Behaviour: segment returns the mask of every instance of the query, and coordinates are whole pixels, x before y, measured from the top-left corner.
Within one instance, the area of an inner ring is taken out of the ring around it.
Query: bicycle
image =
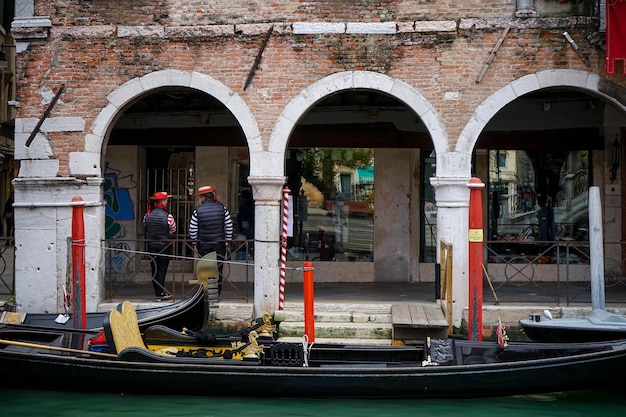
[[[512,258],[507,261],[504,270],[506,282],[516,286],[522,286],[533,282],[534,274],[535,274],[533,261],[524,256],[518,256]]]
[[[605,287],[612,287],[618,285],[626,285],[626,278],[624,275],[624,270],[623,266],[626,259],[621,262],[611,258],[605,260],[604,274],[605,276]]]

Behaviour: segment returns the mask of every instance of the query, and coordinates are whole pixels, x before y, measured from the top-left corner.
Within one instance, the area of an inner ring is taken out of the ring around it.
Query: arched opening
[[[166,287],[178,297],[182,297],[194,287],[185,284],[194,277],[193,271],[195,254],[188,233],[188,223],[192,212],[198,203],[196,192],[199,186],[210,185],[218,190],[218,199],[230,209],[234,221],[242,191],[250,187],[247,183],[250,155],[245,134],[233,112],[223,103],[208,92],[188,87],[166,85],[145,92],[127,103],[119,113],[110,131],[105,152],[104,195],[106,203],[105,239],[110,250],[105,261],[107,289],[110,299],[121,289],[127,294],[137,293],[149,298],[151,292],[149,282],[152,277],[146,248],[147,244],[143,218],[148,209],[149,197],[157,191],[164,191],[170,195],[168,210],[175,218],[177,225],[172,256],[169,266]],[[224,267],[225,279],[235,281],[252,279],[251,272],[245,266],[241,268]],[[239,246],[247,247],[246,236],[232,250],[237,251]],[[244,292],[237,296],[248,297]]]
[[[327,95],[317,102],[301,117],[290,136],[286,156],[287,183],[294,196],[294,222],[293,235],[288,241],[288,261],[313,260],[317,262],[316,280],[328,281],[381,282],[417,282],[419,278],[419,261],[433,261],[436,231],[423,222],[429,175],[433,172],[424,169],[424,160],[433,153],[433,143],[427,128],[415,111],[398,98],[384,92],[365,88],[354,88]],[[432,233],[429,239],[424,238],[428,233]]]
[[[619,171],[611,174],[612,159],[621,160],[621,144],[615,149],[615,143],[621,143],[621,130],[626,120],[624,112],[601,94],[575,85],[554,85],[525,92],[497,111],[485,125],[476,143],[473,161],[473,174],[481,178],[487,186],[483,202],[486,237],[485,254],[489,274],[496,288],[510,285],[523,287],[529,285],[549,300],[559,301],[561,296],[570,301],[588,297],[590,251],[589,246],[589,186],[604,186],[605,251],[605,264],[609,278],[613,273],[623,276],[622,257],[621,215],[614,211],[614,205],[621,197]],[[567,294],[559,293],[557,285],[569,285]]]

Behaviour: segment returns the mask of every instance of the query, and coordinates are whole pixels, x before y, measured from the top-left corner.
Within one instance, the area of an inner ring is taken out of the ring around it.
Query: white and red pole
[[[281,247],[280,270],[279,295],[279,310],[283,310],[284,308],[285,277],[286,267],[287,244],[289,217],[289,201],[290,189],[286,186],[283,190],[283,211],[281,233]]]
[[[481,190],[485,186],[480,179],[475,177],[470,179],[467,185],[470,189],[469,210],[468,250],[469,284],[469,301],[468,305],[469,309],[468,320],[468,339],[476,341],[482,340],[482,303],[483,299],[482,278],[483,225],[482,222],[482,205]]]
[[[77,196],[73,198],[71,204],[73,208],[72,213],[72,241],[71,245],[72,249],[73,287],[72,293],[73,297],[74,313],[74,328],[86,329],[86,297],[85,288],[86,282],[85,275],[86,271],[85,264],[85,245],[84,222],[84,207],[85,203],[83,199]]]

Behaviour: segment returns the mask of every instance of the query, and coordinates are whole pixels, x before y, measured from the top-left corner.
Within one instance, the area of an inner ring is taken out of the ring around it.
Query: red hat
[[[160,192],[156,192],[149,198],[152,200],[161,200],[166,199],[172,197],[172,195],[168,195],[166,192],[162,192],[162,191]]]
[[[217,189],[212,187],[213,186],[203,186],[198,188],[196,195],[202,195],[210,193],[216,193],[217,191]]]

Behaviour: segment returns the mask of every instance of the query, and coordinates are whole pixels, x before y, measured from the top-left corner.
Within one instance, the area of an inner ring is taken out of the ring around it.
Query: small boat
[[[259,338],[266,329],[259,327],[249,332],[247,341],[216,337],[207,347],[195,342],[163,346],[146,344],[146,332],[140,332],[130,303],[124,302],[121,307],[110,312],[103,325],[108,351],[91,351],[88,342],[96,333],[52,328],[34,331],[24,326],[0,326],[0,369],[11,378],[3,378],[0,385],[41,389],[123,393],[216,396],[339,398],[462,398],[503,396],[591,389],[609,386],[621,377],[626,366],[626,340],[589,343],[541,343],[472,341],[457,339],[427,340],[415,346],[394,346],[305,343],[291,343]],[[156,335],[169,333],[161,328]],[[161,340],[177,340],[166,335]]]
[[[586,342],[607,341],[619,339],[626,339],[626,317],[611,313],[601,309],[593,309],[589,315],[575,318],[564,318],[552,319],[548,314],[534,314],[528,319],[519,320],[524,332],[531,340],[541,342]]]
[[[207,296],[202,285],[198,285],[194,293],[186,299],[175,303],[164,303],[160,306],[136,310],[139,325],[142,330],[154,325],[163,325],[175,329],[181,329],[185,327],[194,330],[199,329],[206,325],[209,305]],[[21,324],[37,327],[56,328],[68,329],[73,327],[73,319],[58,321],[59,314],[27,313],[20,318]],[[101,330],[108,312],[87,312],[86,317],[86,329],[93,330]]]

